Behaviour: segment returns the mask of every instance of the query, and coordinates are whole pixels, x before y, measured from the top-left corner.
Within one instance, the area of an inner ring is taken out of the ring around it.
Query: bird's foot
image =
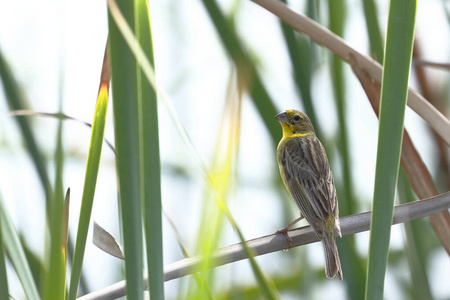
[[[275,234],[283,234],[285,237],[288,243],[288,248],[285,250],[288,251],[292,246],[292,240],[289,236],[288,232],[289,228],[289,226],[287,226],[281,229],[276,231]]]
[[[288,248],[285,250],[287,251],[291,248],[293,243],[291,238],[289,237],[288,232],[289,228],[291,227],[302,219],[303,219],[303,216],[300,216],[300,217],[296,219],[289,224],[283,228],[275,232],[277,233],[274,234],[282,234],[286,237],[288,244]]]

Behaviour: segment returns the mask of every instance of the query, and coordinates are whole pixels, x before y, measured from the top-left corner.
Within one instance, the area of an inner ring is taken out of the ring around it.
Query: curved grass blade
[[[38,174],[41,184],[45,192],[46,198],[46,219],[49,223],[50,219],[51,200],[53,196],[53,193],[46,165],[45,159],[42,154],[36,141],[28,119],[20,116],[16,118],[28,151]],[[0,75],[10,110],[13,111],[22,111],[26,109],[24,105],[25,101],[19,86],[6,62],[6,61],[1,52],[0,53]],[[71,240],[69,239],[68,249],[69,253],[74,250],[71,244]],[[68,259],[72,259],[70,255]]]
[[[87,237],[95,191],[103,142],[108,100],[108,85],[104,83],[100,87],[95,112],[89,149],[86,166],[86,170],[78,228],[75,248],[72,266],[68,299],[75,299],[77,292],[81,274]]]
[[[139,121],[140,161],[141,172],[140,176],[141,180],[142,215],[146,240],[148,284],[151,299],[164,299],[163,247],[162,226],[161,181],[158,127],[158,112],[156,91],[146,79],[141,68],[138,69],[138,91]],[[148,59],[154,67],[153,47],[149,9],[148,4],[146,0],[135,0],[136,20],[136,32],[137,38]]]
[[[51,113],[38,111],[26,110],[13,110],[15,111],[10,111],[8,114],[12,116],[34,116],[47,117],[59,119],[64,121],[67,120],[71,120],[77,122],[86,126],[90,128],[92,128],[92,124],[81,120],[70,116],[60,112],[61,113]],[[115,155],[115,150],[111,142],[105,138],[104,141],[107,145],[112,151]]]
[[[270,134],[273,143],[276,145],[281,137],[281,132],[277,123],[273,122],[274,116],[278,113],[257,72],[255,67],[241,45],[234,29],[230,26],[222,12],[220,10],[215,0],[202,0],[203,3],[222,41],[224,46],[237,68],[239,74],[238,76],[247,82],[244,86],[248,89],[257,108]]]
[[[32,275],[24,250],[9,214],[1,196],[0,197],[0,212],[1,216],[0,218],[2,234],[4,246],[9,258],[12,263],[21,283],[27,298],[31,300],[36,300],[41,299]]]
[[[213,252],[217,247],[222,232],[224,216],[228,218],[228,220],[236,231],[244,246],[249,258],[253,273],[259,285],[262,296],[266,299],[275,299],[279,298],[278,293],[275,287],[264,275],[254,259],[253,254],[245,244],[245,240],[237,224],[228,209],[226,203],[233,180],[237,166],[237,154],[239,147],[242,95],[244,84],[238,74],[235,80],[233,74],[230,75],[226,98],[225,109],[222,115],[220,130],[217,136],[216,147],[212,166],[210,171],[212,183],[212,189],[206,192],[207,196],[203,204],[202,220],[198,237],[198,247],[205,257],[202,264],[202,279],[211,286],[214,285],[212,272],[208,272],[213,262]],[[204,292],[201,285],[197,297],[202,297]],[[233,84],[236,80],[237,84]]]
[[[416,1],[392,1],[390,4],[385,55],[385,67],[383,71],[383,76],[381,93],[378,143],[372,218],[371,223],[369,254],[365,300],[375,300],[383,298],[384,285],[390,237],[390,232],[393,214],[395,192],[399,171],[404,118],[408,89],[408,84],[413,43],[416,9]]]
[[[201,222],[200,220],[199,231],[196,239],[197,243],[196,247],[198,252],[203,254],[205,258],[203,262],[202,271],[200,274],[202,286],[195,290],[191,284],[188,294],[195,298],[204,297],[210,286],[214,286],[214,272],[210,271],[212,262],[211,254],[217,247],[223,231],[224,215],[221,211],[217,203],[226,201],[233,175],[233,171],[236,167],[236,152],[239,145],[240,125],[240,106],[241,100],[240,95],[236,95],[235,77],[230,73],[225,101],[225,105],[219,125],[211,167],[209,171],[211,181],[211,185],[206,185],[202,201]],[[192,296],[195,292],[196,296]]]
[[[16,119],[22,134],[23,138],[36,169],[40,180],[46,195],[46,208],[47,216],[49,216],[51,198],[53,194],[47,170],[46,163],[43,156],[40,151],[32,130],[28,119],[24,117],[17,117]],[[25,101],[20,91],[20,88],[0,50],[0,76],[6,96],[6,99],[10,110],[23,110],[25,107]]]

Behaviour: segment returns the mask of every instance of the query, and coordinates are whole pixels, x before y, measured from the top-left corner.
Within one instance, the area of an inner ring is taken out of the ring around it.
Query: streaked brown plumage
[[[308,222],[318,237],[322,242],[324,249],[326,261],[326,274],[328,278],[337,277],[342,280],[342,271],[338,252],[335,241],[335,230],[341,238],[338,211],[338,204],[334,182],[325,150],[316,135],[310,119],[304,114],[295,110],[286,110],[275,117],[282,124],[283,136],[277,148],[277,157],[281,176],[286,187],[298,206],[302,215]]]

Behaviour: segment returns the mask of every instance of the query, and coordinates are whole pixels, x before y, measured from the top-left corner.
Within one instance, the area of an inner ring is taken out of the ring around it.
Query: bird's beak
[[[287,123],[288,121],[286,112],[282,112],[278,114],[274,117],[281,123]]]

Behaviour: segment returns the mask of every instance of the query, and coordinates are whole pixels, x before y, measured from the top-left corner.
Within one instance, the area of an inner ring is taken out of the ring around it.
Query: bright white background
[[[0,48],[10,65],[31,108],[37,111],[57,112],[60,95],[63,100],[63,112],[80,120],[92,122],[107,31],[106,1],[17,0],[0,2]],[[172,103],[205,162],[211,161],[225,98],[225,90],[232,67],[201,1],[157,1],[150,1],[158,84]],[[279,201],[286,201],[273,187],[276,166],[275,149],[250,99],[246,96],[243,105],[237,186],[228,203],[247,239],[269,234],[283,226]],[[30,247],[42,258],[44,249],[44,195],[33,166],[24,148],[15,121],[7,115],[8,107],[0,84],[0,192],[19,231],[23,233]],[[198,229],[192,220],[198,217],[204,183],[199,166],[179,136],[165,108],[160,104],[160,123],[163,207],[176,223],[188,248],[194,246]],[[250,1],[237,1],[239,6],[236,23],[238,31],[248,50],[258,61],[261,75],[278,110],[293,108],[301,109],[292,78],[292,71],[278,21],[268,13]],[[360,201],[359,212],[369,210],[373,190],[377,135],[377,120],[360,86],[351,73],[349,67],[345,66],[347,77],[347,122],[354,125],[349,131],[354,193]],[[70,121],[64,123],[64,142],[66,153],[64,186],[71,188],[70,230],[76,232],[90,132],[87,127]],[[419,1],[416,36],[424,46],[425,58],[443,62],[448,61],[449,45],[449,27],[440,1]],[[119,239],[114,156],[108,148],[104,146],[92,217]],[[327,137],[332,138],[338,130],[328,65],[318,65],[319,71],[313,82],[313,94],[318,110],[318,118]],[[86,272],[90,289],[96,290],[119,280],[121,264],[88,243],[85,258]],[[347,2],[347,21],[344,38],[359,51],[368,54],[368,43],[361,1],[351,0]],[[438,299],[450,298],[450,262],[445,252],[440,249],[428,264],[432,291]],[[407,109],[406,125],[421,155],[432,172],[435,168],[435,150],[432,146],[428,128],[416,114]],[[33,130],[49,164],[49,170],[52,175],[57,120],[32,117]],[[258,258],[265,271],[283,272],[287,262],[286,255],[304,255],[303,249],[292,249],[289,254],[279,253]],[[182,258],[170,226],[164,220],[164,263],[168,264]],[[330,298],[345,299],[344,284],[331,280],[324,290],[312,291],[315,299]],[[230,280],[230,270],[239,269],[241,273],[235,280],[241,283],[254,281],[247,262],[222,267],[225,280]],[[313,265],[324,265],[321,246],[317,244],[305,247]],[[392,232],[392,248],[402,248],[404,238],[402,227],[394,226]],[[378,1],[379,19],[384,33],[388,10],[388,1]],[[389,271],[385,291],[386,299],[399,299],[399,289],[391,283]],[[358,251],[365,256],[368,248],[368,233],[357,234]],[[109,108],[105,138],[114,142],[112,112]],[[166,284],[166,296],[175,296],[178,280]],[[237,236],[229,229],[222,246],[238,242]],[[176,166],[188,172],[188,179],[174,175],[171,166]],[[11,280],[12,294],[22,297],[19,281]],[[222,0],[221,7],[228,13],[234,2]],[[303,8],[303,1],[291,1],[291,8]],[[443,71],[433,71],[436,80],[442,80]],[[341,171],[338,163],[332,166],[335,175]],[[322,23],[326,23],[326,11],[322,11]]]

